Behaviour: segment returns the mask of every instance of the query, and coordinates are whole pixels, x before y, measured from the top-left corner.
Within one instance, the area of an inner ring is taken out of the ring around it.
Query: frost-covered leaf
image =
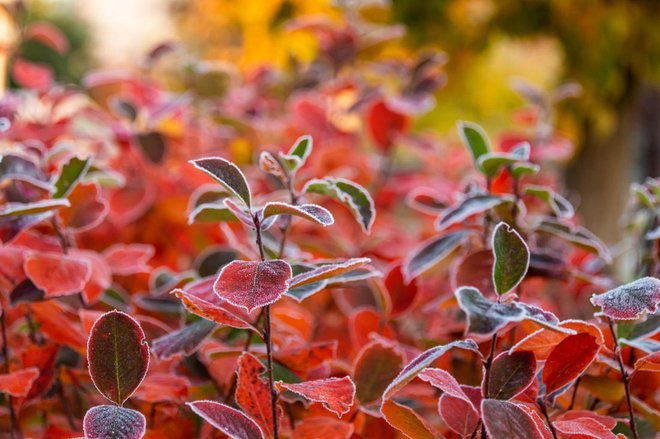
[[[529,266],[530,256],[529,249],[519,233],[504,222],[500,222],[495,228],[493,232],[492,247],[494,256],[493,277],[493,282],[497,294],[502,295],[514,289],[522,280],[527,272]]]
[[[340,417],[349,412],[354,403],[356,388],[351,378],[346,376],[341,378],[334,377],[292,384],[278,381],[277,386],[300,395],[308,400],[321,403],[328,410],[334,413]]]
[[[152,351],[158,359],[166,360],[178,354],[189,355],[196,351],[204,340],[208,337],[217,326],[217,324],[207,320],[201,319],[152,341]]]
[[[24,258],[24,269],[26,274],[36,287],[44,291],[46,297],[54,297],[75,294],[81,291],[89,280],[91,275],[91,267],[89,261],[78,257],[58,254],[44,253],[33,253]]]
[[[78,157],[74,156],[61,167],[59,175],[54,184],[55,192],[51,195],[55,199],[67,197],[77,183],[85,174],[91,164],[90,158],[82,159]]]
[[[387,400],[383,402],[380,410],[387,423],[405,435],[405,437],[412,439],[435,439],[436,435],[421,417],[408,407],[391,400]]]
[[[352,435],[355,429],[353,424],[328,417],[322,416],[310,416],[304,418],[301,422],[297,423],[292,435],[292,439],[313,439],[322,438],[349,439]]]
[[[634,369],[636,371],[641,371],[660,372],[660,350],[649,354],[641,358],[635,362]]]
[[[564,224],[553,218],[546,218],[536,228],[537,232],[547,233],[555,236],[581,249],[597,255],[602,258],[605,262],[610,263],[612,259],[611,254],[606,245],[596,236],[591,232],[583,227]]]
[[[144,379],[149,366],[149,348],[143,330],[137,321],[125,313],[114,310],[104,314],[96,320],[91,330],[87,347],[87,356],[88,366],[91,378],[99,392],[108,399],[120,405],[131,395]]]
[[[519,406],[513,403],[501,400],[491,399],[484,399],[481,404],[481,410],[483,417],[483,422],[489,437],[493,439],[543,439],[543,437],[529,413]]]
[[[570,202],[566,199],[545,186],[527,185],[525,188],[525,193],[539,198],[545,202],[551,209],[556,216],[560,218],[571,218],[574,214],[574,209]]]
[[[328,284],[327,280],[321,280],[293,287],[290,286],[285,294],[286,295],[300,302],[309,297],[323,290]],[[318,267],[308,264],[292,264],[292,273],[293,277],[289,282],[291,286],[292,281],[299,275],[315,270]]]
[[[383,400],[389,399],[397,392],[416,377],[421,371],[433,363],[437,359],[450,350],[454,348],[458,348],[478,352],[477,344],[472,340],[461,340],[452,342],[445,345],[440,345],[429,349],[420,354],[405,366],[393,381],[388,386],[383,395]]]
[[[39,214],[52,211],[70,206],[70,202],[65,199],[52,199],[50,200],[43,200],[30,203],[8,202],[0,210],[0,218],[12,216],[22,216]]]
[[[619,320],[631,320],[639,318],[644,311],[651,313],[655,313],[660,303],[660,280],[653,277],[646,277],[624,285],[623,285],[601,294],[596,294],[591,297],[591,301],[593,305],[601,307],[602,313],[611,318]]]
[[[259,333],[259,332],[245,317],[233,312],[225,306],[226,304],[222,302],[215,304],[187,292],[181,289],[176,289],[171,292],[176,295],[182,302],[186,309],[190,312],[210,321],[223,325],[241,329],[249,329]]]
[[[108,265],[114,274],[123,275],[130,275],[138,273],[142,273],[151,271],[148,262],[153,256],[155,251],[153,245],[145,244],[134,243],[130,244],[115,244],[105,250],[103,254]]]
[[[191,164],[209,175],[215,179],[233,194],[244,202],[249,209],[251,205],[251,194],[249,186],[245,177],[241,170],[234,164],[220,157],[210,157],[191,161]]]
[[[478,194],[467,197],[457,204],[443,211],[438,218],[436,225],[436,229],[440,231],[445,229],[451,226],[462,222],[474,215],[482,213],[502,205],[512,203],[513,199],[508,196],[499,196],[484,194]]]
[[[581,375],[594,360],[599,350],[599,346],[594,336],[587,333],[578,333],[580,334],[570,335],[563,340],[552,350],[545,363],[542,374],[542,380],[546,387],[546,392],[548,395],[571,382]]]
[[[239,357],[238,364],[238,375],[235,399],[240,408],[260,426],[265,438],[270,438],[274,436],[273,425],[273,416],[271,402],[271,395],[269,386],[264,376],[265,368],[259,360],[252,354],[245,352]]]
[[[458,398],[445,392],[438,400],[438,411],[440,416],[450,429],[454,431],[463,437],[470,436],[476,429],[480,420],[480,415],[478,411],[480,407],[481,395],[481,389],[476,387],[464,386],[460,386],[462,391],[468,397],[471,402],[467,402],[462,398]]]
[[[441,262],[454,253],[457,248],[461,245],[464,239],[468,236],[468,232],[462,231],[458,231],[439,236],[426,241],[416,248],[411,251],[404,261],[403,266],[404,281],[408,282],[424,273]]]
[[[337,200],[349,208],[354,217],[366,234],[370,233],[376,214],[375,208],[373,200],[367,190],[358,184],[346,179],[327,177],[323,179],[313,179],[307,182],[303,189],[302,193],[315,193],[329,196]]]
[[[291,278],[288,284],[291,289],[315,283],[348,273],[372,261],[368,258],[353,258],[340,263],[321,265],[311,270],[303,272]]]
[[[617,439],[617,435],[612,432],[613,425],[605,425],[598,419],[605,417],[596,415],[598,418],[590,416],[570,417],[563,416],[553,422],[553,426],[563,437],[572,438],[584,438],[611,439]]]
[[[459,121],[457,124],[459,135],[462,141],[471,154],[476,167],[478,159],[483,155],[489,153],[491,149],[488,137],[484,130],[478,125],[474,123],[465,121]]]
[[[242,412],[226,405],[214,401],[204,400],[200,400],[186,403],[194,412],[215,428],[221,431],[232,439],[262,439],[263,435],[261,430],[257,423]]]
[[[362,405],[366,405],[380,399],[388,385],[395,379],[404,364],[404,357],[402,353],[393,346],[386,345],[379,341],[373,341],[362,349],[358,354],[354,362],[354,369],[353,376],[356,388],[356,395],[358,402]]]
[[[297,139],[287,154],[279,153],[279,157],[283,164],[290,173],[293,173],[303,166],[311,153],[313,148],[313,140],[311,136],[305,135]]]
[[[468,404],[474,412],[478,415],[477,409],[469,397],[464,392],[460,385],[452,375],[443,369],[435,368],[425,368],[419,375],[420,379],[429,383],[433,386],[443,391],[443,394],[449,395],[455,398],[461,399]]]
[[[146,419],[140,412],[122,407],[111,405],[101,405],[90,408],[85,415],[83,421],[83,427],[85,439],[139,439],[144,436],[146,429]]]
[[[281,215],[293,215],[314,222],[323,226],[328,226],[334,224],[334,219],[331,213],[326,209],[320,206],[313,204],[292,205],[287,203],[279,202],[269,202],[263,207],[262,214],[264,219],[269,217]]]
[[[270,260],[261,262],[247,261],[233,261],[223,268],[214,286],[215,293],[222,299],[232,304],[247,309],[250,313],[253,309],[270,304],[278,300],[287,290],[287,283],[291,277],[292,271],[290,265],[282,260]]]
[[[516,303],[510,303],[502,304],[490,301],[483,296],[477,289],[470,287],[462,287],[455,292],[459,305],[467,315],[467,332],[476,334],[487,335],[491,335],[511,322],[517,322],[524,319],[525,313]]]
[[[34,367],[29,367],[4,374],[0,374],[0,392],[16,397],[25,397],[29,394],[33,384],[38,378],[40,374],[38,368]]]
[[[196,206],[188,215],[188,224],[210,222],[227,222],[236,221],[237,219],[230,209],[223,204],[207,203]]]
[[[536,371],[536,360],[533,352],[529,351],[517,351],[512,353],[504,352],[496,357],[491,366],[488,390],[488,397],[495,399],[509,400],[526,389],[531,384],[535,377]]]

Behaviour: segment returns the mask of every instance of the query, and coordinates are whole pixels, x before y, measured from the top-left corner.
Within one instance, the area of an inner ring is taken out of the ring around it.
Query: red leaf
[[[553,422],[553,425],[556,430],[561,433],[563,438],[570,439],[592,438],[603,439],[615,439],[618,437],[610,431],[613,427],[609,428],[591,417],[578,417],[580,418],[568,419],[560,419]]]
[[[387,107],[385,101],[379,100],[372,105],[369,110],[367,116],[367,121],[369,132],[375,143],[382,149],[386,150],[392,147],[397,137],[408,131],[410,125],[410,121],[409,117],[393,111]]]
[[[370,258],[352,258],[341,263],[321,265],[313,269],[313,270],[301,273],[292,278],[289,283],[289,288],[294,288],[342,275],[360,267],[370,262]]]
[[[396,429],[401,432],[407,437],[413,439],[435,439],[436,435],[432,431],[425,421],[410,408],[390,400],[385,400],[381,407],[381,412],[389,424]]]
[[[282,260],[272,260],[263,262],[241,261],[233,261],[223,268],[214,286],[216,293],[221,298],[235,305],[251,311],[256,308],[270,304],[279,299],[287,291],[287,282],[291,277],[292,272],[289,264]]]
[[[414,302],[418,292],[417,280],[413,279],[407,282],[404,279],[401,262],[398,262],[389,269],[384,279],[384,283],[391,300],[392,306],[391,315],[396,316],[400,315],[409,309]]]
[[[201,317],[219,324],[241,329],[249,329],[254,331],[259,334],[258,330],[241,316],[233,313],[223,305],[227,304],[221,301],[217,305],[188,293],[181,289],[176,289],[172,291],[182,302],[188,311]]]
[[[484,399],[481,406],[481,410],[483,417],[483,422],[489,437],[493,439],[543,439],[543,437],[529,413],[517,405],[506,401],[490,399]]]
[[[78,184],[67,197],[71,203],[71,206],[61,209],[59,213],[65,226],[78,232],[82,232],[92,229],[100,224],[105,218],[109,210],[109,206],[106,200],[100,196],[100,190],[97,184]]]
[[[478,387],[461,386],[461,390],[468,396],[471,402],[466,402],[464,399],[455,397],[447,393],[443,394],[438,401],[438,411],[440,416],[450,429],[463,436],[469,436],[477,427],[480,417],[476,407],[480,407],[481,391]]]
[[[256,357],[246,351],[239,357],[238,364],[238,376],[235,397],[237,403],[247,415],[254,419],[260,427],[266,438],[270,438],[274,437],[270,389],[266,380],[261,377],[264,375],[265,369],[261,363]]]
[[[635,362],[634,369],[636,371],[643,371],[660,372],[660,351],[645,356]]]
[[[94,304],[100,299],[103,294],[110,286],[112,282],[112,274],[104,258],[100,256],[97,252],[85,250],[72,249],[70,253],[74,256],[87,260],[89,262],[91,271],[90,278],[82,291],[82,295],[85,303],[89,305]]]
[[[286,366],[295,372],[305,376],[308,371],[315,368],[336,357],[337,345],[337,341],[331,341],[312,344],[311,346],[279,350],[276,354],[276,358],[278,362]]]
[[[154,253],[154,249],[151,245],[143,244],[115,244],[104,251],[103,254],[108,264],[111,268],[113,273],[119,275],[128,275],[150,271],[150,267],[147,263],[152,257]]]
[[[152,403],[166,401],[177,403],[188,398],[190,382],[187,378],[169,373],[155,373],[148,376],[136,390],[134,394],[135,398]]]
[[[56,27],[46,22],[33,22],[25,29],[24,36],[24,40],[35,40],[49,47],[56,52],[63,55],[69,48],[69,43],[65,35]]]
[[[591,296],[591,302],[595,305],[601,307],[603,313],[609,317],[616,319],[630,320],[639,318],[642,313],[646,311],[653,313],[657,310],[660,303],[660,280],[652,277],[645,277],[603,293]]]
[[[44,345],[29,345],[21,354],[21,363],[24,368],[36,367],[39,371],[39,377],[34,381],[26,398],[31,398],[39,395],[49,389],[54,380],[55,369],[54,367],[59,347],[54,344],[46,344]]]
[[[89,409],[85,415],[83,422],[84,435],[86,439],[100,439],[120,437],[123,439],[139,439],[144,436],[146,429],[146,418],[139,412],[134,410],[112,405],[101,405]]]
[[[392,346],[388,346],[379,341],[374,341],[363,348],[358,354],[354,362],[354,371],[353,375],[356,387],[356,395],[360,404],[365,405],[372,402],[380,400],[383,393],[389,384],[397,375],[403,366],[404,360],[404,356],[399,350]]]
[[[278,387],[283,388],[303,396],[310,401],[322,403],[325,408],[336,414],[340,417],[344,414],[349,412],[354,402],[356,388],[350,377],[337,378],[336,377],[323,379],[292,384],[279,381],[277,383]]]
[[[17,58],[13,60],[12,69],[12,76],[19,85],[24,88],[31,88],[39,90],[44,90],[51,86],[53,82],[53,72],[51,68],[45,64],[29,62],[21,58]]]
[[[114,310],[104,314],[94,323],[88,340],[87,351],[88,368],[93,382],[101,394],[110,400],[120,404],[130,397],[143,380],[149,367],[149,348],[143,331],[138,322],[125,313]]]
[[[25,259],[24,264],[24,270],[30,280],[39,288],[44,291],[46,297],[54,297],[78,293],[82,290],[89,279],[91,275],[90,263],[86,260],[76,257],[64,255],[44,253],[29,254]]]
[[[475,412],[477,412],[477,410],[468,396],[463,391],[461,387],[454,377],[445,370],[437,368],[425,368],[419,375],[420,379],[427,382],[441,390],[446,394],[461,399],[470,405]]]
[[[587,333],[581,333],[574,335],[568,336],[555,347],[546,360],[542,375],[542,380],[546,387],[546,393],[550,394],[560,388],[576,379],[591,363],[595,358],[599,348],[596,338],[592,335]]]
[[[517,351],[512,353],[504,352],[495,358],[491,366],[487,396],[491,398],[509,400],[525,390],[531,384],[535,377],[536,373],[536,360],[534,354],[530,351]]]
[[[37,302],[30,305],[35,318],[40,325],[40,331],[47,335],[50,339],[56,342],[70,347],[79,351],[83,351],[86,345],[86,337],[79,324],[72,319],[64,306],[58,302],[51,300],[52,301]]]
[[[186,403],[192,410],[210,424],[232,438],[239,439],[260,439],[264,436],[258,424],[243,413],[233,408],[217,402],[204,400]]]
[[[15,397],[24,397],[28,395],[33,384],[39,375],[39,370],[35,367],[30,367],[5,374],[0,375],[0,392],[6,393]]]
[[[292,439],[313,439],[322,438],[345,439],[350,438],[354,431],[354,426],[350,423],[327,417],[308,417],[296,425],[292,435]]]

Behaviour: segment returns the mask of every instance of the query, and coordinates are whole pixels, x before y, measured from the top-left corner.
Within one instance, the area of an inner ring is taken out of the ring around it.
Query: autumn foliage
[[[2,350],[0,429],[7,437],[166,438],[212,437],[257,438],[475,438],[510,439],[654,437],[660,427],[658,334],[660,181],[652,179],[631,188],[631,216],[643,224],[633,280],[624,283],[613,268],[613,250],[583,226],[560,186],[559,170],[573,150],[570,141],[551,129],[546,106],[568,95],[561,88],[547,95],[529,86],[520,87],[531,117],[513,134],[486,133],[477,123],[462,121],[444,137],[415,130],[415,119],[433,107],[435,92],[444,82],[441,56],[432,52],[367,66],[358,63],[362,33],[353,22],[337,28],[312,22],[296,27],[323,36],[314,65],[240,73],[198,63],[180,70],[184,90],[170,91],[150,71],[162,59],[181,49],[165,44],[146,56],[139,73],[92,71],[79,89],[56,84],[49,68],[15,57],[11,75],[22,88],[6,94],[0,102],[0,290]],[[38,39],[58,53],[66,50],[66,40],[53,28],[43,23],[24,36]],[[393,89],[373,82],[370,70],[395,70],[401,83]]]

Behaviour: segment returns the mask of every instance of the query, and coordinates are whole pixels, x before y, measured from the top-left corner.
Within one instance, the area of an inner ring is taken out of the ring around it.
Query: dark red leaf
[[[533,352],[521,350],[512,353],[504,352],[497,357],[493,362],[491,366],[488,390],[488,397],[498,399],[509,400],[526,389],[531,384],[535,377],[536,371],[536,360]]]
[[[109,438],[124,439],[139,439],[144,436],[146,429],[146,418],[139,412],[134,410],[112,405],[102,405],[90,408],[85,415],[83,422],[83,426],[84,434],[86,439],[105,439]]]
[[[483,418],[483,422],[489,437],[492,439],[544,439],[531,416],[527,411],[515,404],[510,402],[500,400],[488,399],[482,401],[481,411]]]
[[[250,418],[243,413],[233,408],[217,402],[204,400],[186,403],[192,410],[210,424],[232,438],[239,439],[259,439],[263,438],[262,431],[255,421]]]

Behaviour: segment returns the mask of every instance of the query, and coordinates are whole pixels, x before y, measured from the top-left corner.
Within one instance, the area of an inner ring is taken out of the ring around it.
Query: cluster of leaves
[[[121,72],[90,72],[81,91],[33,81],[34,70],[14,68],[16,79],[26,87],[1,100],[0,223],[0,288],[2,356],[0,427],[11,435],[96,438],[185,437],[278,438],[458,437],[523,438],[583,438],[652,437],[660,426],[657,390],[660,281],[654,277],[658,268],[658,181],[633,187],[636,202],[632,215],[644,219],[638,280],[622,285],[612,277],[610,248],[580,224],[570,201],[559,193],[556,168],[566,157],[566,149],[557,148],[545,118],[539,135],[508,136],[495,145],[476,123],[460,122],[446,141],[412,130],[413,118],[433,107],[433,91],[443,83],[441,55],[425,53],[409,64],[387,60],[369,67],[378,72],[395,72],[400,84],[392,90],[372,81],[355,56],[363,48],[357,28],[349,21],[342,27],[316,23],[297,23],[323,40],[313,66],[292,66],[292,72],[267,69],[241,79],[220,67],[196,63],[184,67],[185,93],[164,91],[149,73],[162,57],[178,51],[173,45],[160,46],[146,57],[139,76]],[[535,96],[539,112],[548,113],[548,101]]]

